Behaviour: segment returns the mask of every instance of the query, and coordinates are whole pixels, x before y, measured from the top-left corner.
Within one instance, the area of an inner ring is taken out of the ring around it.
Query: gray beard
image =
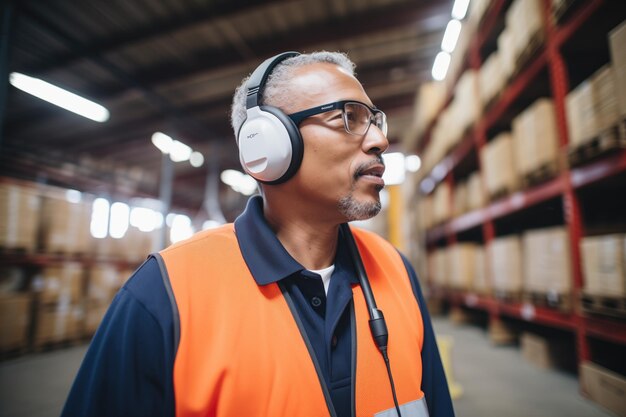
[[[350,221],[359,220],[365,220],[373,217],[379,213],[381,209],[381,205],[380,201],[373,203],[361,203],[356,201],[353,196],[353,189],[349,194],[341,198],[338,204],[339,211]]]

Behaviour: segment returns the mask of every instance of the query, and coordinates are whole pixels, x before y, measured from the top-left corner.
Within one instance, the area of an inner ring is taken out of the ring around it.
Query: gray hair
[[[260,99],[260,104],[269,105],[283,109],[294,105],[298,99],[296,95],[290,92],[290,81],[293,76],[295,69],[305,66],[317,63],[329,63],[337,65],[345,69],[353,76],[355,65],[344,53],[335,52],[321,51],[308,54],[303,54],[286,59],[278,64],[273,70],[266,82],[262,97]],[[246,118],[246,86],[249,76],[246,76],[235,92],[231,109],[231,124],[236,137],[240,127]]]

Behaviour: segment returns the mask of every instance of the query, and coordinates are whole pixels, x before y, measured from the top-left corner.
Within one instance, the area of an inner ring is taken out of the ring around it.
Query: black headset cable
[[[387,350],[388,340],[388,331],[383,313],[377,306],[355,241],[347,222],[340,225],[342,231],[355,266],[359,280],[370,316],[369,325],[374,340],[383,357],[386,367],[390,383],[393,398],[398,417],[402,417],[397,398]]]

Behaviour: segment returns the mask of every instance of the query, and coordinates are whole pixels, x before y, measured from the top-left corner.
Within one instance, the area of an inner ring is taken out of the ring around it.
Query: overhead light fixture
[[[442,41],[441,47],[444,52],[452,53],[457,43],[461,29],[461,21],[453,19],[447,25]]]
[[[437,54],[434,62],[432,70],[432,75],[435,80],[440,81],[444,79],[447,73],[449,66],[451,57],[449,53],[442,51]]]
[[[151,138],[152,143],[164,154],[169,154],[170,158],[173,162],[180,162],[189,160],[190,164],[195,168],[202,166],[204,162],[204,156],[199,152],[194,150],[187,145],[161,132],[155,132]]]
[[[228,185],[235,191],[245,195],[249,196],[253,194],[257,191],[258,187],[256,181],[250,176],[239,171],[231,169],[227,169],[220,174],[220,178],[222,182]]]
[[[455,0],[455,2],[452,9],[452,17],[455,19],[462,20],[466,16],[469,4],[469,0]]]
[[[40,79],[32,77],[16,72],[12,72],[9,77],[10,84],[19,89],[41,99],[82,116],[98,122],[104,122],[108,120],[110,115],[108,110],[103,106],[85,98],[56,86]]]

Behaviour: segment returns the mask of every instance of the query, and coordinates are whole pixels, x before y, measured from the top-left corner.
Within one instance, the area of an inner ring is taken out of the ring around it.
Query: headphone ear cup
[[[304,146],[300,131],[298,127],[289,116],[277,107],[269,106],[259,106],[262,110],[272,114],[282,123],[288,135],[291,148],[291,159],[288,167],[285,173],[279,178],[271,183],[274,184],[285,182],[295,174],[299,168],[301,164],[303,156]]]
[[[247,117],[240,129],[238,135],[239,156],[243,169],[250,175],[262,183],[271,184],[277,184],[287,181],[297,170],[301,163],[303,152],[302,141],[299,130],[292,120],[279,109],[271,106],[256,106],[247,110]]]

